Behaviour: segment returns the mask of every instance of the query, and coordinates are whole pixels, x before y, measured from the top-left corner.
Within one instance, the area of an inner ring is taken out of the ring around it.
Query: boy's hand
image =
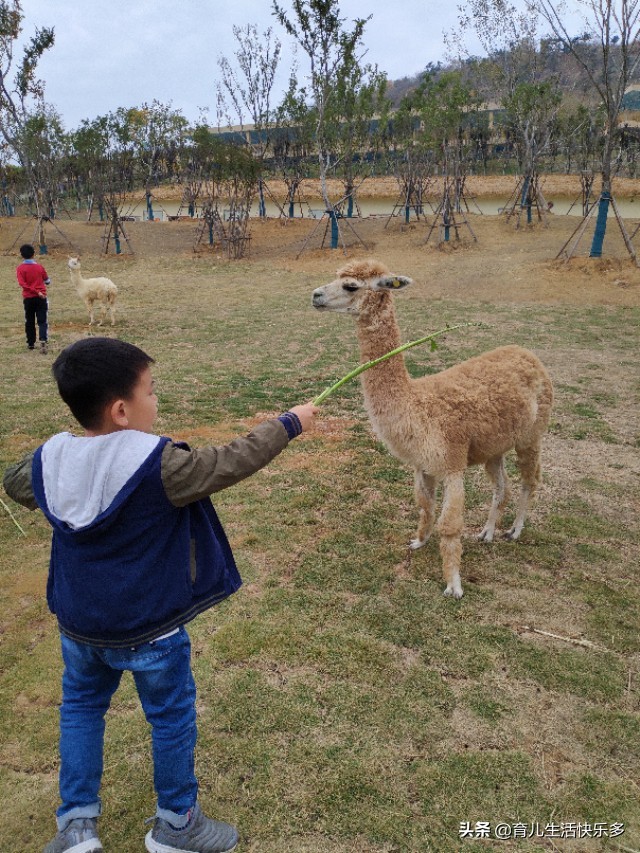
[[[302,425],[303,431],[310,429],[314,424],[315,420],[315,416],[320,409],[311,402],[305,404],[296,406],[288,409],[298,417]]]

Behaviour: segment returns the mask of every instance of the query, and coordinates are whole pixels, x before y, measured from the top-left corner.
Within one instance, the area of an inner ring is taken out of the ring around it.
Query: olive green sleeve
[[[31,510],[37,509],[38,507],[33,490],[32,483],[32,466],[34,453],[32,452],[25,457],[22,461],[8,468],[5,472],[3,479],[3,485],[6,492],[13,500]]]
[[[162,454],[161,465],[162,482],[168,498],[175,506],[184,506],[237,483],[264,467],[288,445],[289,439],[286,429],[279,420],[273,419],[261,423],[249,434],[235,439],[226,445],[215,447],[211,446],[190,450],[182,448],[170,442],[166,444]]]

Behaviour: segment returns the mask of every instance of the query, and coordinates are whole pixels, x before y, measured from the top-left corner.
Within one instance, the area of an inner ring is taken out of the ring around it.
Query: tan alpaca
[[[493,484],[493,499],[487,521],[478,539],[491,543],[499,519],[510,495],[503,455],[515,448],[521,479],[521,491],[514,524],[504,536],[515,541],[522,531],[530,499],[540,481],[540,444],[549,420],[553,397],[552,383],[544,366],[534,354],[518,346],[503,346],[436,374],[413,379],[408,375],[402,355],[395,356],[361,375],[366,408],[374,431],[394,456],[415,469],[415,496],[420,511],[416,537],[409,545],[415,549],[423,546],[434,528],[436,485],[443,484],[442,508],[436,527],[440,535],[440,550],[446,587],[444,594],[459,598],[463,595],[460,577],[464,504],[464,471],[469,465],[483,464]],[[412,283],[410,278],[391,274],[383,264],[370,260],[353,262],[338,271],[338,279],[313,291],[313,307],[354,315],[363,362],[374,359],[402,344],[391,293]]]
[[[69,257],[68,264],[72,283],[83,300],[89,313],[91,326],[94,322],[94,313],[96,302],[100,305],[102,313],[98,325],[102,325],[108,310],[111,320],[111,325],[115,325],[115,304],[118,291],[116,286],[110,279],[103,277],[84,279],[81,274],[81,263],[77,257]]]

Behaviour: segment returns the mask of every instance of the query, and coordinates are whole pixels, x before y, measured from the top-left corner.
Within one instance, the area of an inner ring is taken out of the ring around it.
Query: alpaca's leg
[[[457,472],[444,478],[443,485],[443,505],[437,526],[440,536],[440,553],[442,558],[444,578],[447,585],[443,594],[452,596],[457,599],[461,598],[463,594],[460,577],[460,565],[462,553],[461,535],[463,527],[464,505],[464,491],[463,472]]]
[[[486,542],[492,542],[494,536],[496,524],[501,516],[510,496],[510,489],[504,465],[504,457],[501,456],[488,460],[485,465],[485,469],[493,485],[493,495],[492,502],[487,521],[482,531],[478,536],[478,540]]]
[[[434,478],[421,471],[416,470],[414,480],[414,490],[416,502],[419,508],[419,518],[416,536],[409,544],[410,549],[418,549],[426,543],[433,529],[435,518],[435,498],[436,484]]]
[[[517,463],[521,477],[521,488],[514,525],[505,534],[505,538],[517,541],[523,528],[531,498],[536,490],[541,478],[540,455],[540,445],[535,445],[524,448],[516,447]]]
[[[111,317],[111,323],[113,326],[113,319],[111,313],[111,304],[109,299],[105,297],[101,301],[102,321],[106,323],[107,317]]]
[[[111,325],[115,325],[115,305],[113,302],[109,302],[109,310],[111,321]]]
[[[87,299],[85,302],[86,307],[89,314],[89,324],[90,326],[94,324],[94,304],[92,300]]]

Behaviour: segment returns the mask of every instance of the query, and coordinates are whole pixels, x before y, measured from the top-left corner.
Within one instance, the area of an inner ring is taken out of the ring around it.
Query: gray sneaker
[[[211,819],[205,816],[196,802],[189,824],[184,829],[176,830],[164,819],[155,817],[153,829],[147,833],[145,840],[146,849],[151,853],[228,853],[235,849],[239,838],[237,830],[229,824]]]
[[[103,848],[97,834],[97,822],[95,818],[78,818],[71,821],[64,830],[58,832],[54,839],[44,848],[44,853],[102,853]]]

